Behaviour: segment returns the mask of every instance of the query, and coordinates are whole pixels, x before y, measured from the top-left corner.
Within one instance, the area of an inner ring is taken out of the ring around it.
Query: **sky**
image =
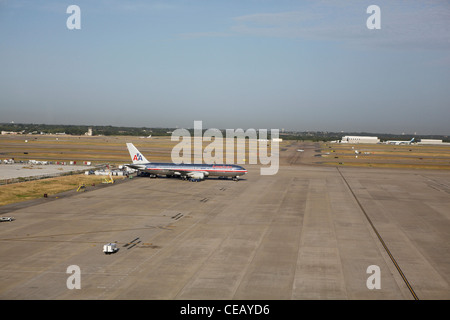
[[[450,1],[348,0],[175,0],[171,1],[117,0],[0,0],[0,122],[151,127],[193,127],[194,121],[201,120],[204,128],[235,129],[239,128],[270,129],[274,128],[298,131],[335,131],[450,135]],[[70,4],[80,7],[80,29],[68,29],[67,20],[73,23],[72,11],[66,12]],[[367,21],[373,22],[373,11],[366,12],[370,4],[380,7],[380,29],[368,29]]]

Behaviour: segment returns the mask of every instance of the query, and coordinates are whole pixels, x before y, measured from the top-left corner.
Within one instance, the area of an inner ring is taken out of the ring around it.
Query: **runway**
[[[135,178],[123,183],[58,199],[41,199],[33,204],[2,209],[2,216],[14,216],[16,221],[0,223],[0,299],[185,299],[189,300],[226,299],[260,300],[337,299],[450,299],[450,249],[450,172],[434,170],[409,170],[362,168],[342,168],[306,165],[307,157],[312,157],[314,144],[294,143],[280,153],[281,163],[279,172],[273,176],[262,176],[257,165],[245,165],[249,172],[241,181],[210,179],[197,183],[164,178],[159,179]],[[79,266],[81,289],[69,289],[67,268],[73,265]],[[379,266],[381,289],[368,289],[367,281],[372,274],[367,272],[369,266]],[[111,255],[102,254],[102,245],[116,241],[120,251]],[[300,147],[305,153],[296,152]]]

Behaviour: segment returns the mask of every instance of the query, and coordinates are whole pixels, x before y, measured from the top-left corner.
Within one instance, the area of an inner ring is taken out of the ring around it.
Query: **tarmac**
[[[258,165],[244,165],[250,172],[239,181],[211,179],[196,183],[166,178],[153,179],[137,177],[121,183],[57,198],[40,199],[17,205],[0,207],[2,216],[14,216],[14,221],[0,223],[0,299],[40,299],[211,300],[334,300],[348,299],[381,300],[450,299],[450,171],[424,170],[328,167],[308,164],[317,146],[312,143],[293,143],[280,153],[280,169],[276,175],[261,175]],[[102,253],[103,245],[115,241],[120,251],[109,255]],[[71,266],[79,266],[79,278],[73,279]],[[78,283],[80,288],[69,289],[73,283]]]
[[[40,176],[48,176],[61,174],[73,171],[88,170],[95,168],[94,166],[80,165],[55,165],[51,164],[47,165],[39,165],[19,163],[15,163],[13,164],[0,164],[0,180],[7,179],[12,179],[33,177]]]

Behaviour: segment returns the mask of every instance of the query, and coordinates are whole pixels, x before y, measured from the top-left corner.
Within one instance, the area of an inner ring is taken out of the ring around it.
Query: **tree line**
[[[171,136],[175,128],[161,128],[139,127],[112,126],[86,125],[60,125],[40,124],[0,123],[0,131],[21,132],[24,134],[53,134],[64,133],[70,135],[84,135],[91,127],[93,135],[116,136]],[[382,140],[409,140],[415,136],[416,141],[421,138],[430,139],[441,139],[445,142],[450,142],[450,137],[443,135],[420,135],[416,136],[409,134],[402,135],[385,133],[349,132],[306,131],[290,131],[286,132],[280,132],[280,136],[283,140],[316,141],[328,141],[339,140],[344,136],[348,135],[361,136],[376,136]],[[194,129],[187,129],[192,135]],[[220,131],[225,135],[225,129]]]

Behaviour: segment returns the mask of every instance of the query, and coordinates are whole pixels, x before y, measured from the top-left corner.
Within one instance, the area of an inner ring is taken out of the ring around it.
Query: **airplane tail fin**
[[[133,164],[142,164],[149,163],[149,162],[139,151],[132,143],[126,143],[127,147],[131,157]]]
[[[411,142],[413,142],[415,138],[414,136],[410,141]]]

